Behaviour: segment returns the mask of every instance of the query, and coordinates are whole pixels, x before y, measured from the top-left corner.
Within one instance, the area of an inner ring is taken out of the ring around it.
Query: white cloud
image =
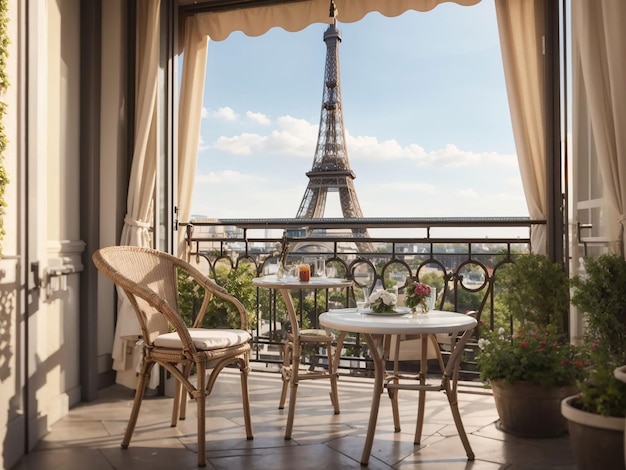
[[[232,108],[228,107],[222,107],[217,110],[211,113],[211,116],[220,119],[231,122],[238,120],[239,116]]]
[[[205,119],[208,118],[209,114],[209,112],[208,110],[204,105],[201,110],[201,119]]]
[[[251,155],[253,152],[260,151],[268,137],[261,136],[257,134],[244,133],[234,137],[219,137],[214,146],[215,148],[236,155]]]
[[[365,217],[443,217],[528,216],[515,155],[465,150],[454,144],[448,144],[439,149],[427,151],[417,143],[405,145],[394,139],[380,141],[374,136],[353,136],[347,133],[346,138],[349,157],[357,177],[355,185],[360,204]],[[305,172],[309,169],[314,155],[319,124],[285,114],[272,122],[262,113],[247,112],[248,125],[270,123],[262,132],[240,132],[234,135],[218,137],[210,147],[225,153],[219,162],[229,170],[209,172],[197,175],[192,205],[193,213],[225,218],[287,218],[295,216],[308,182]],[[341,216],[341,208],[333,193],[329,193],[326,208],[326,217]],[[219,110],[224,118],[238,115],[232,108],[224,107]],[[287,162],[287,157],[301,159],[307,163]],[[228,158],[242,155],[245,159]]]
[[[516,166],[517,162],[514,155],[508,155],[498,154],[494,152],[487,152],[477,153],[469,151],[460,150],[456,145],[448,144],[442,149],[429,153],[429,160],[448,167],[468,166],[479,167],[484,167],[488,165],[497,165]]]
[[[304,119],[295,118],[289,115],[278,117],[277,122],[279,129],[297,135],[310,137],[313,136],[316,138],[319,125],[318,124],[314,124]]]
[[[246,114],[247,118],[254,122],[255,122],[262,125],[270,125],[271,123],[270,119],[264,114],[260,113],[256,113],[249,110]]]
[[[266,135],[251,133],[243,133],[230,137],[219,137],[214,146],[218,149],[236,155],[248,155],[259,154],[277,156],[292,156],[311,158],[315,148],[317,127],[306,121],[288,116],[278,118],[276,128]]]
[[[197,175],[195,183],[192,204],[192,213],[208,217],[227,218],[289,218],[295,216],[306,186],[306,177],[293,186],[278,184],[273,184],[263,178],[234,171],[225,171],[221,172],[213,172],[203,175]]]
[[[264,182],[263,178],[258,176],[247,174],[232,170],[226,170],[222,171],[210,172],[203,174],[196,174],[195,183],[224,184],[258,182]]]
[[[393,139],[381,141],[372,136],[353,136],[347,133],[346,144],[351,161],[364,160],[386,162],[397,160],[409,161],[421,166],[426,165],[449,168],[456,167],[468,167],[483,168],[487,166],[503,166],[515,168],[517,164],[515,156],[510,154],[500,154],[493,152],[474,152],[460,149],[455,144],[448,144],[443,148],[427,152],[418,144],[403,146]],[[315,151],[318,129],[318,125],[305,120],[286,115],[278,118],[273,129],[266,134],[254,133],[241,133],[230,137],[220,136],[213,146],[218,149],[236,155],[252,155],[256,154],[278,156],[298,157],[312,159]],[[248,112],[246,116],[256,122],[264,124],[272,124],[264,114]],[[231,108],[225,107],[218,112],[226,119],[237,115]]]
[[[375,137],[367,136],[353,136],[349,134],[346,137],[346,143],[350,156],[353,157],[374,160],[386,161],[401,158],[405,158],[408,156],[418,159],[423,158],[424,152],[422,148],[416,145],[410,147],[404,148],[396,141],[392,139],[381,142]]]
[[[366,136],[347,136],[348,151],[351,159],[356,159],[387,161],[403,159],[412,161],[422,165],[436,165],[442,167],[482,167],[486,165],[494,165],[514,167],[518,164],[514,155],[506,155],[489,152],[477,153],[460,149],[455,145],[449,144],[442,148],[428,153],[419,144],[413,144],[403,147],[395,140],[388,140],[380,142],[374,137]]]

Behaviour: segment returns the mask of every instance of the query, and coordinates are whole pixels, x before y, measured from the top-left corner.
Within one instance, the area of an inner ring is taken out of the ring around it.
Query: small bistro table
[[[368,463],[373,443],[380,402],[380,396],[386,386],[392,393],[398,389],[419,390],[418,412],[414,444],[420,444],[424,416],[425,396],[426,391],[445,391],[458,432],[469,461],[474,460],[474,455],[462,423],[457,400],[457,386],[460,364],[462,358],[464,347],[477,324],[476,319],[468,315],[436,310],[431,311],[426,314],[410,314],[400,315],[390,312],[389,315],[360,313],[354,309],[339,309],[324,313],[319,317],[320,324],[326,328],[341,332],[338,341],[334,367],[336,372],[343,340],[348,332],[361,334],[367,342],[374,365],[374,386],[371,409],[365,443],[361,458],[362,466]],[[389,350],[385,339],[391,335],[423,335],[420,365],[421,369],[418,383],[401,383],[398,377],[386,377],[385,364]],[[427,354],[428,340],[433,338],[438,334],[461,335],[456,343],[447,362],[440,383],[434,384],[427,383]],[[394,409],[394,426],[399,431],[399,414],[397,408],[397,400],[392,398]]]
[[[283,383],[280,401],[279,409],[283,409],[286,398],[288,384],[290,390],[288,415],[284,439],[291,440],[295,411],[297,388],[300,380],[330,379],[331,385],[331,391],[330,395],[335,414],[339,414],[339,403],[337,389],[337,371],[333,364],[337,362],[334,358],[333,348],[334,336],[324,330],[318,329],[301,329],[295,309],[291,292],[297,290],[344,289],[353,285],[351,280],[322,277],[313,277],[308,281],[304,282],[294,277],[284,277],[280,279],[273,275],[255,278],[251,281],[256,287],[279,290],[285,302],[292,330],[287,334],[287,340],[284,346],[284,359],[281,371]],[[302,344],[311,344],[322,345],[326,348],[328,356],[328,371],[313,371],[306,373],[300,373],[299,366],[302,348]]]

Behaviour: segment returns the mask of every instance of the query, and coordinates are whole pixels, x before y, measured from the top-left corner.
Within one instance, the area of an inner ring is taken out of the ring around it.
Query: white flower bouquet
[[[396,306],[397,302],[397,296],[392,292],[385,290],[380,289],[375,291],[370,294],[369,299],[370,306],[373,311],[379,313],[391,310]]]

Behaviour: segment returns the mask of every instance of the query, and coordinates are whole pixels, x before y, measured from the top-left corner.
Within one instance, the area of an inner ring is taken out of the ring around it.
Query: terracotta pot
[[[576,395],[563,399],[561,406],[561,412],[567,420],[573,453],[578,470],[625,470],[624,455],[624,418],[606,417],[596,414],[583,411],[575,406]]]
[[[551,438],[563,436],[567,433],[567,422],[561,414],[561,402],[564,398],[577,392],[577,388],[573,386],[544,386],[529,382],[519,382],[512,384],[506,384],[501,381],[497,380],[491,382],[494,398],[500,421],[500,428],[508,433],[527,438]]]

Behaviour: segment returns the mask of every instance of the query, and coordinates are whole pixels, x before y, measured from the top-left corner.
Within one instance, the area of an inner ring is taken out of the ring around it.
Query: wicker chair
[[[144,356],[131,413],[121,447],[128,448],[135,427],[145,390],[154,365],[159,364],[172,374],[177,380],[171,425],[176,426],[178,419],[185,419],[187,398],[182,388],[197,402],[198,466],[206,466],[205,443],[205,419],[206,399],[210,394],[218,375],[225,366],[234,365],[240,368],[243,409],[247,439],[253,439],[247,377],[249,372],[250,338],[246,313],[242,304],[214,282],[188,263],[166,253],[151,249],[127,246],[115,246],[99,249],[93,255],[93,260],[97,268],[123,290],[136,313],[144,343]],[[177,276],[181,269],[205,292],[200,312],[190,329],[186,326],[179,312]],[[240,315],[240,329],[212,329],[200,328],[206,308],[213,296],[224,300],[235,306]],[[194,364],[196,369],[196,386],[189,378]]]

